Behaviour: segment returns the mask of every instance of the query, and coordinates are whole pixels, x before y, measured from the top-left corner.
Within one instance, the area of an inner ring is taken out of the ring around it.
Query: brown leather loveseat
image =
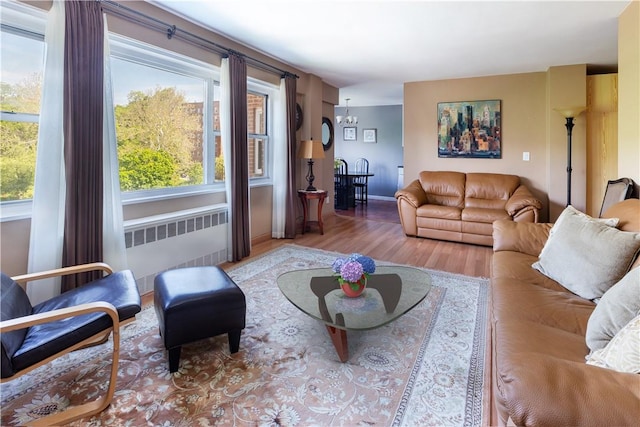
[[[589,340],[592,329],[598,326],[594,320],[596,308],[607,315],[624,313],[627,318],[640,315],[640,287],[638,270],[640,262],[637,257],[640,238],[634,233],[618,232],[640,232],[640,199],[630,199],[613,205],[602,217],[621,219],[612,233],[624,234],[635,242],[624,261],[618,251],[612,251],[612,262],[621,264],[616,274],[607,266],[601,273],[616,283],[599,298],[592,300],[580,296],[533,267],[543,257],[542,252],[549,247],[546,243],[560,232],[558,228],[550,235],[553,224],[498,221],[494,223],[494,253],[492,259],[490,316],[491,342],[488,358],[491,381],[491,425],[572,426],[637,426],[640,422],[640,374],[627,371],[618,371],[609,366],[587,364],[586,357],[593,348]],[[626,285],[634,294],[615,303],[625,305],[636,304],[631,310],[619,311],[611,309],[612,296]],[[598,244],[587,238],[580,242],[578,233],[570,234],[569,245],[584,248],[587,260]],[[580,262],[566,262],[562,258],[557,264],[570,275],[575,274]],[[601,268],[599,259],[591,263],[597,269]],[[635,364],[640,359],[636,347]],[[624,275],[622,279],[613,278],[615,274]],[[619,351],[617,357],[628,358]]]
[[[508,219],[519,222],[537,222],[542,203],[534,197],[526,186],[522,185],[518,176],[513,175],[486,173],[467,173],[444,171],[422,171],[417,179],[404,188],[396,192],[397,205],[402,226],[406,235],[482,245],[492,246],[492,224],[495,220]]]

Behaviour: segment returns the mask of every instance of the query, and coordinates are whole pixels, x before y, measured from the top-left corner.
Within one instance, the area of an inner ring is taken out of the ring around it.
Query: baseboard
[[[251,245],[254,245],[268,241],[272,239],[272,236],[269,234],[263,234],[263,235],[255,237],[251,239]]]
[[[396,201],[395,197],[388,196],[384,196],[368,195],[367,197],[370,199],[376,200],[391,201]]]

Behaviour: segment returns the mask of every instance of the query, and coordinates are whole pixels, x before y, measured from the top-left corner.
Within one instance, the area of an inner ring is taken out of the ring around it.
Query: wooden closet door
[[[618,173],[618,90],[617,74],[587,75],[587,157],[586,161],[587,171],[587,181],[586,185],[587,195],[586,204],[588,214],[597,218],[603,200],[607,181],[619,178]]]

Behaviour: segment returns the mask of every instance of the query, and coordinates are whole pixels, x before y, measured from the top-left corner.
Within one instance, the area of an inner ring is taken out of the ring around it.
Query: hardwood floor
[[[397,208],[397,205],[395,201],[390,201],[374,199],[369,199],[366,204],[357,203],[355,207],[347,210],[336,210],[336,215],[349,217],[366,219],[400,224],[400,220]]]
[[[488,247],[405,236],[398,219],[395,223],[392,216],[398,217],[397,210],[392,211],[388,205],[382,207],[375,213],[378,204],[390,204],[395,208],[395,202],[375,201],[371,200],[369,206],[348,211],[339,211],[334,215],[324,216],[324,235],[320,235],[315,227],[309,232],[297,235],[295,239],[274,239],[252,245],[251,257],[257,256],[287,243],[344,253],[358,252],[376,259],[478,277],[489,277],[492,248]]]

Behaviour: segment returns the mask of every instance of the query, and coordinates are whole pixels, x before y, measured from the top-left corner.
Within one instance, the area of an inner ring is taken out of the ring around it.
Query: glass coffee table
[[[341,361],[345,363],[349,359],[347,339],[347,331],[366,330],[373,329],[386,325],[410,311],[426,297],[431,287],[431,278],[429,274],[416,268],[400,266],[378,266],[375,273],[368,278],[365,292],[361,296],[354,298],[347,297],[340,288],[337,278],[330,268],[296,270],[282,274],[277,279],[278,287],[286,298],[305,314],[320,321],[324,322]]]

